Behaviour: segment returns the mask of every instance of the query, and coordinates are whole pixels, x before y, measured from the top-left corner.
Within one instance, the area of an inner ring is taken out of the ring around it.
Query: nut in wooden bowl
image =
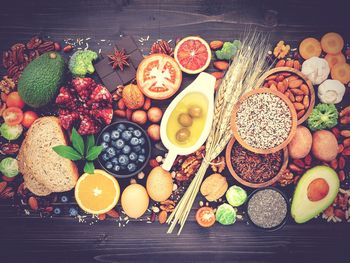
[[[293,105],[297,113],[298,125],[299,125],[305,121],[311,113],[314,107],[315,103],[315,92],[313,86],[311,82],[303,73],[296,69],[288,67],[278,67],[264,73],[258,82],[258,83],[262,83],[262,87],[271,89],[280,92],[289,98]]]

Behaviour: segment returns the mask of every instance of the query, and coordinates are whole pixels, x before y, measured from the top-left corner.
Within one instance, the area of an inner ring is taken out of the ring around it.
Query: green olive
[[[202,116],[202,111],[201,107],[197,106],[192,106],[190,107],[188,112],[190,116],[194,118],[198,118]]]
[[[193,122],[193,121],[190,115],[186,113],[181,113],[178,117],[178,121],[182,126],[187,127],[191,126]]]
[[[182,142],[184,142],[190,137],[191,133],[189,130],[190,129],[185,128],[181,128],[181,129],[177,131],[176,136],[177,141]]]

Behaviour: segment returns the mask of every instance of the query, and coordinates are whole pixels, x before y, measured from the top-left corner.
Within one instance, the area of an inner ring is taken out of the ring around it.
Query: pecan
[[[18,152],[19,150],[19,145],[14,143],[5,143],[0,145],[0,154],[6,155],[10,154],[14,154]]]
[[[175,55],[173,50],[170,46],[168,42],[164,40],[159,40],[153,44],[151,48],[150,54],[154,54],[158,53],[165,54],[171,56]]]
[[[286,169],[279,180],[278,183],[283,187],[293,183],[294,181],[294,174],[288,169]]]
[[[35,36],[31,38],[26,45],[27,49],[35,49],[39,47],[42,43],[43,41],[37,36]]]
[[[223,156],[219,156],[211,162],[211,167],[214,173],[215,172],[220,173],[224,170],[226,166],[225,157]]]
[[[192,176],[196,173],[200,166],[205,152],[205,147],[203,146],[195,152],[187,156],[180,156],[175,160],[174,167],[176,167],[174,170],[176,171],[175,179],[178,181],[185,181],[189,180],[191,176]]]
[[[26,187],[24,183],[25,182],[21,183],[17,189],[17,194],[18,194],[24,197],[26,193]]]
[[[6,52],[3,52],[3,57],[2,59],[3,65],[6,69],[13,65],[14,63],[12,57],[12,52],[8,51],[4,51]]]
[[[40,54],[51,51],[55,50],[55,46],[53,41],[46,41],[41,44],[40,44],[38,48],[37,48]]]
[[[24,57],[23,59],[25,49],[25,45],[21,43],[16,43],[18,44],[14,44],[11,48],[12,56],[13,63],[17,65],[23,63]]]
[[[8,69],[8,75],[12,78],[14,78],[19,71],[19,66],[15,65],[13,65],[9,68]]]
[[[168,200],[160,202],[160,208],[162,211],[171,212],[174,210],[175,206],[175,202],[169,199]]]
[[[40,55],[38,50],[31,50],[29,53],[29,60],[31,61],[38,57]]]
[[[14,192],[12,188],[13,187],[6,187],[0,194],[0,199],[9,199],[13,197],[14,196]]]

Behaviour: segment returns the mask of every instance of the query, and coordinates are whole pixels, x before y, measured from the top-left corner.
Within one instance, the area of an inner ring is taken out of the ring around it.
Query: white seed
[[[157,206],[153,206],[152,209],[152,210],[154,213],[158,213],[160,210]]]
[[[175,178],[176,174],[175,170],[174,172],[173,170],[171,173],[172,178]]]
[[[163,158],[162,156],[158,156],[157,155],[156,160],[158,163],[162,162]]]
[[[173,184],[173,191],[176,191],[178,188],[177,184]]]
[[[142,180],[143,179],[145,175],[144,172],[140,172],[140,174],[139,172],[137,176],[138,178],[138,179]]]
[[[199,204],[201,207],[204,205],[203,201],[200,201]]]

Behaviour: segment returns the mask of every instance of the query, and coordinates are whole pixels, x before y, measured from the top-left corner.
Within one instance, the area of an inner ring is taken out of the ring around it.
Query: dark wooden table
[[[114,262],[290,262],[349,262],[350,224],[328,224],[315,222],[299,225],[289,222],[282,230],[274,232],[264,232],[240,222],[230,227],[218,225],[209,229],[200,228],[194,221],[193,212],[181,236],[165,234],[167,228],[157,223],[131,222],[124,228],[118,228],[113,220],[107,220],[95,225],[80,224],[68,217],[50,218],[41,219],[35,216],[24,216],[17,214],[16,210],[7,203],[0,206],[0,262]],[[335,1],[304,0],[264,1],[253,0],[245,1],[203,0],[144,1],[140,0],[93,1],[89,0],[75,1],[64,0],[54,1],[25,1],[11,0],[1,1],[0,12],[0,51],[6,50],[12,44],[19,41],[26,42],[32,35],[39,34],[58,40],[65,38],[90,37],[94,40],[106,39],[113,40],[122,35],[132,35],[137,39],[149,37],[149,41],[140,46],[146,53],[151,43],[158,38],[171,39],[188,35],[200,35],[209,41],[214,39],[231,40],[238,37],[248,27],[253,27],[271,34],[271,44],[281,39],[295,45],[306,36],[320,37],[324,32],[335,31],[341,33],[348,41],[350,37],[347,1]],[[190,82],[194,78],[186,77],[185,84]],[[93,48],[99,48],[95,42]]]

